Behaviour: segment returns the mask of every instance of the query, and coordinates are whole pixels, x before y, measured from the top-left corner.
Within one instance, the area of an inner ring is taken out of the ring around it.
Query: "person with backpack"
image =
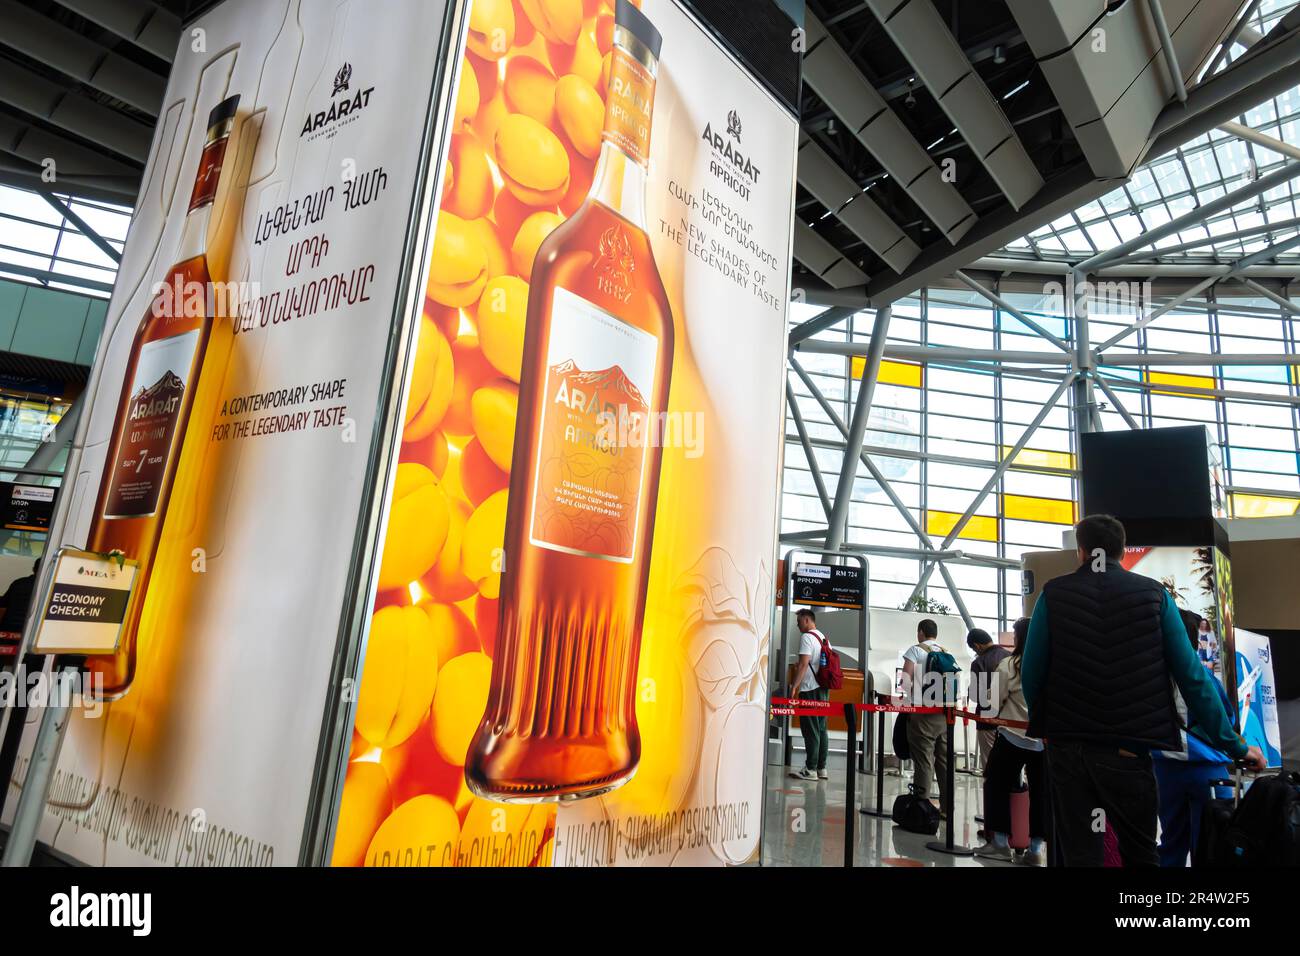
[[[979,628],[972,628],[967,635],[967,644],[975,656],[970,665],[968,696],[977,713],[983,716],[997,716],[993,699],[992,676],[1001,662],[1012,653],[996,643],[988,632]],[[997,736],[997,728],[989,723],[976,722],[976,739],[982,766],[986,775],[991,752]]]
[[[816,629],[816,615],[811,609],[805,608],[797,611],[796,622],[801,635],[798,660],[792,685],[801,701],[828,701],[830,686],[819,680],[819,673],[825,679],[833,668],[838,671],[838,657],[823,634]],[[798,717],[805,750],[805,767],[797,770],[792,769],[789,775],[797,779],[814,781],[828,778],[827,761],[829,742],[826,716],[802,716]]]
[[[1028,736],[1045,740],[1054,825],[1054,851],[1065,866],[1100,866],[1104,858],[1104,823],[1113,826],[1125,867],[1156,866],[1159,861],[1156,841],[1158,798],[1150,751],[1181,748],[1174,684],[1210,744],[1252,769],[1263,769],[1263,754],[1236,733],[1211,678],[1189,644],[1185,627],[1166,588],[1159,582],[1124,569],[1125,527],[1111,515],[1090,515],[1074,527],[1080,568],[1046,583],[1034,607],[1021,666],[1021,681],[1029,716]]]
[[[938,625],[933,619],[925,619],[918,623],[917,642],[903,653],[904,691],[910,690],[910,703],[916,706],[942,706],[954,703],[956,666],[955,661],[937,641]],[[944,713],[919,714],[907,714],[907,741],[914,769],[913,790],[918,796],[932,799],[930,792],[932,776],[936,777],[940,800],[938,805],[942,816],[946,816],[949,800],[947,789],[947,722]]]

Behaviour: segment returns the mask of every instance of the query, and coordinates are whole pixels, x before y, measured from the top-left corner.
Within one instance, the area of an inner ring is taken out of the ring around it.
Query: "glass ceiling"
[[[1281,167],[1290,160],[1284,155],[1216,129],[1139,168],[1128,183],[1004,247],[1008,254],[1047,259],[1084,259],[1149,231]],[[1154,244],[1162,261],[1228,263],[1294,235],[1300,227],[1299,176],[1197,226],[1173,234]],[[1267,101],[1237,119],[1239,123],[1288,144],[1300,144],[1300,86]],[[1261,34],[1267,34],[1300,0],[1262,0],[1249,25]],[[1221,72],[1247,51],[1237,44],[1216,72]],[[1300,249],[1280,254],[1279,261],[1300,261]]]

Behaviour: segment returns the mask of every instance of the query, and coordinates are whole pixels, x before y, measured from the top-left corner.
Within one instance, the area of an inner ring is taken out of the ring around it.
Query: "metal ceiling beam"
[[[1163,11],[1161,0],[1147,0],[1147,4],[1158,35],[1165,59],[1165,63],[1170,80],[1174,87],[1176,98],[1181,102],[1186,102],[1188,95],[1179,64],[1175,47]]]
[[[806,426],[795,395],[787,378],[786,387],[787,408],[794,421],[799,439],[804,451],[814,483],[826,517],[830,519],[832,511],[832,506],[813,447],[810,442]]]
[[[1102,352],[1127,337],[1148,326],[1201,290],[1223,279],[1234,276],[1244,269],[1300,245],[1300,236],[1295,236],[1288,240],[1271,245],[1241,259],[1229,266],[1219,267],[1222,271],[1196,284],[1141,320],[1123,329],[1097,347],[1097,352]],[[1292,166],[1300,167],[1300,163],[1296,163]]]
[[[104,28],[168,63],[173,62],[181,31],[181,20],[167,10],[144,0],[57,0],[60,4],[88,20]]]
[[[826,540],[826,550],[838,551],[845,538],[848,510],[857,471],[857,463],[865,437],[881,361],[888,334],[892,313],[891,307],[887,305],[876,311],[871,338],[848,436],[831,515],[828,519],[828,534]]]
[[[0,86],[6,105],[131,160],[143,167],[147,158],[152,130],[85,95],[53,81],[14,61],[0,58]]]
[[[1157,119],[1152,131],[1155,140],[1143,157],[1143,162],[1148,162],[1226,122],[1232,121],[1255,106],[1294,87],[1300,79],[1300,29],[1291,29],[1289,16],[1261,43],[1227,69],[1207,79],[1189,92],[1187,101],[1167,106]]]
[[[48,270],[34,268],[22,265],[0,261],[0,272],[7,272],[32,278],[47,284],[53,282],[66,284],[107,293],[111,293],[113,289],[113,284],[83,278],[78,276],[58,274]]]
[[[166,86],[165,78],[100,45],[80,34],[14,0],[0,0],[0,45],[7,46],[72,78],[154,117],[158,116]]]
[[[1257,145],[1293,159],[1300,159],[1300,148],[1282,141],[1237,122],[1225,122],[1218,127],[1224,131]]]
[[[947,550],[965,528],[989,494],[1009,469],[1016,458],[1056,406],[1072,384],[1076,376],[1066,376],[1001,462],[994,468],[989,478],[938,547],[940,551]],[[915,599],[926,587],[933,567],[928,567],[923,572],[912,593],[911,599]]]
[[[1276,293],[1257,282],[1247,277],[1238,275],[1236,281],[1278,305],[1284,312],[1293,314],[1300,310],[1300,306],[1288,299]]]
[[[79,231],[115,263],[120,264],[122,256],[120,252],[105,239],[68,205],[60,199],[48,192],[41,192],[42,198],[73,225]]]
[[[1300,176],[1300,160],[1288,162],[1273,172],[1171,220],[1165,224],[1089,258],[1074,267],[1081,271],[1088,272],[1124,257],[1137,250],[1153,245],[1160,240],[1181,230],[1201,223],[1207,218],[1254,198],[1260,194]]]
[[[1259,6],[1262,0],[1250,0],[1246,7],[1225,38],[1217,53],[1210,61],[1207,69],[1202,72],[1201,79],[1213,75],[1218,66],[1228,55]]]
[[[1110,266],[1131,262],[1140,262],[1155,257],[1165,257],[1179,254],[1219,242],[1273,232],[1284,232],[1300,227],[1300,217],[1272,223],[1268,223],[1243,230],[1233,230],[1230,234],[1210,235],[1204,238],[1173,246],[1162,247],[1158,249],[1140,251],[1110,262]],[[1211,228],[1209,221],[1201,223],[1207,228]],[[1300,151],[1297,151],[1297,158],[1300,158]]]
[[[1121,416],[1131,430],[1141,430],[1141,425],[1133,418],[1117,395],[1102,377],[1094,373],[1093,378],[1109,401],[1114,405],[1115,409]]]
[[[1017,308],[995,293],[976,281],[960,270],[955,270],[954,275],[958,280],[979,294],[998,308],[1010,314],[1061,350],[1068,353],[1072,351],[1072,347],[1062,339],[1055,335]]]
[[[791,348],[808,339],[856,314],[859,310],[854,308],[841,306],[829,308],[817,316],[802,323],[791,330],[788,341]]]

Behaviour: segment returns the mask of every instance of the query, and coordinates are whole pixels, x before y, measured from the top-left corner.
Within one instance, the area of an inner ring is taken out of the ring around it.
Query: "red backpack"
[[[820,663],[814,675],[819,687],[831,690],[841,689],[843,685],[843,675],[839,653],[833,649],[825,637],[819,632],[815,632],[821,642],[822,650]]]

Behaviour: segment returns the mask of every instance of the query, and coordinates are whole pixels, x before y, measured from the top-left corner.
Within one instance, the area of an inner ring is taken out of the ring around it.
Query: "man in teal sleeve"
[[[1080,569],[1047,582],[1035,606],[1022,661],[1022,685],[1029,712],[1029,735],[1045,739],[1058,855],[1066,866],[1101,866],[1106,823],[1114,829],[1125,866],[1156,866],[1157,792],[1150,751],[1182,749],[1180,726],[1172,684],[1176,684],[1207,741],[1254,769],[1264,769],[1264,757],[1237,734],[1210,677],[1191,649],[1179,614],[1163,584],[1121,568],[1126,538],[1123,525],[1113,517],[1096,514],[1079,521],[1076,530]]]

